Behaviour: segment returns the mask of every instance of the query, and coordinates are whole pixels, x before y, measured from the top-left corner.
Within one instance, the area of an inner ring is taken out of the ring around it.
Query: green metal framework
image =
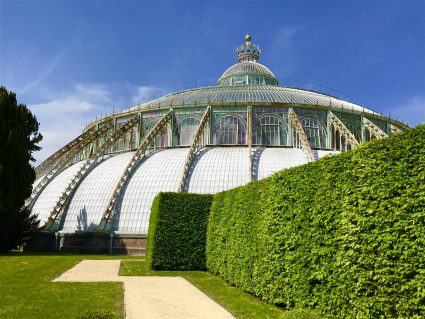
[[[335,132],[339,132],[341,137],[343,137],[345,141],[345,145],[350,145],[351,148],[353,148],[358,145],[359,145],[359,143],[355,137],[339,118],[334,114],[331,111],[329,115],[331,125],[334,127]],[[347,149],[347,147],[344,148]]]
[[[137,149],[118,183],[110,199],[98,229],[104,231],[108,230],[114,215],[114,211],[117,198],[130,177],[135,166],[147,149],[187,146],[187,140],[192,138],[178,191],[185,191],[189,170],[195,154],[201,147],[213,145],[238,145],[247,147],[250,181],[253,174],[253,147],[296,147],[302,149],[309,162],[315,159],[312,148],[344,151],[371,139],[384,137],[388,135],[382,128],[386,119],[375,115],[354,113],[350,111],[339,110],[334,112],[332,108],[309,107],[294,105],[252,106],[248,104],[244,106],[233,105],[217,106],[188,106],[168,109],[166,115],[162,109],[148,110],[140,110],[136,113],[130,112],[115,115],[101,120],[94,125],[90,125],[85,132],[61,149],[40,165],[36,170],[44,175],[27,202],[31,206],[48,183],[64,169],[76,161],[86,159],[86,161],[69,183],[59,198],[50,214],[44,229],[54,231],[60,228],[64,206],[76,187],[89,170],[93,168],[100,157],[106,154],[127,151]],[[400,133],[404,128],[387,119],[386,126],[391,134]],[[320,136],[320,144],[314,144],[314,136]],[[182,139],[183,131],[186,136]],[[362,137],[357,140],[356,135]]]
[[[390,124],[390,130],[392,135],[395,134],[402,132],[402,130],[396,126],[392,124]]]
[[[383,138],[388,136],[382,129],[373,122],[367,118],[365,117],[363,117],[363,124],[365,128],[366,129],[367,129],[370,135],[376,138]]]
[[[165,114],[151,130],[146,136],[140,144],[138,148],[135,153],[126,167],[117,184],[108,202],[107,207],[97,228],[97,230],[102,231],[108,230],[113,219],[113,212],[114,214],[116,200],[117,200],[122,189],[126,183],[133,170],[136,165],[145,155],[146,150],[148,149],[157,136],[167,124],[171,122],[173,109],[169,109],[171,110]]]
[[[170,131],[165,126],[155,136],[152,148],[191,146],[194,138],[201,122],[202,115],[209,108],[208,123],[203,129],[207,138],[204,145],[242,145],[250,147],[259,146],[287,147],[294,146],[303,148],[309,158],[310,149],[325,149],[346,150],[374,138],[380,138],[400,132],[406,127],[392,120],[371,114],[360,114],[351,110],[327,108],[314,106],[288,105],[279,105],[259,106],[254,103],[241,106],[237,105],[209,106],[187,105],[183,107],[173,107],[173,116],[169,123]],[[37,168],[38,176],[44,176],[27,202],[33,201],[49,182],[53,178],[61,171],[72,163],[76,161],[92,157],[114,131],[120,130],[131,115],[138,118],[135,124],[118,138],[106,152],[113,153],[137,149],[142,141],[163,117],[164,111],[160,109],[141,109],[137,113],[127,112],[102,119],[95,124],[89,126],[85,132],[54,154]],[[381,128],[386,128],[387,132]]]
[[[252,106],[248,106],[247,112],[248,116],[247,115],[248,130],[247,134],[248,136],[247,141],[248,139],[248,153],[249,169],[248,174],[249,172],[249,181],[252,181],[253,173],[253,160],[252,155],[253,157],[252,150]]]
[[[103,155],[136,150],[111,194],[97,231],[110,231],[119,198],[137,166],[148,150],[169,147],[189,147],[179,185],[180,193],[188,188],[188,177],[194,157],[201,148],[208,146],[243,146],[247,151],[249,181],[258,172],[259,154],[267,147],[293,147],[302,149],[308,161],[316,160],[313,150],[329,150],[344,151],[375,138],[382,138],[406,129],[407,125],[374,112],[363,107],[320,92],[280,86],[278,80],[267,67],[258,63],[262,49],[251,42],[251,36],[247,34],[244,43],[237,48],[238,63],[227,69],[218,81],[218,86],[198,88],[173,93],[142,104],[123,112],[102,118],[88,125],[83,133],[51,156],[36,168],[38,184],[25,204],[33,205],[40,194],[54,177],[75,162],[85,160],[59,197],[50,213],[44,230],[56,231],[61,227],[65,207],[78,185],[91,169],[95,167]]]
[[[197,151],[201,148],[206,145],[206,138],[204,132],[209,123],[211,108],[207,106],[207,108],[199,123],[199,125],[193,139],[193,141],[189,149],[185,162],[178,191],[182,193],[185,189],[187,179],[189,170],[194,156]]]
[[[311,148],[306,134],[296,114],[292,108],[289,113],[290,115],[291,123],[293,130],[293,146],[299,148],[301,148],[306,155],[308,161],[313,161],[314,159],[314,155]]]
[[[50,214],[48,220],[43,228],[46,230],[56,230],[59,226],[61,219],[61,213],[65,205],[67,200],[79,182],[91,168],[95,165],[97,160],[108,151],[118,139],[124,135],[128,130],[137,125],[138,121],[138,116],[132,116],[122,127],[115,131],[111,137],[107,139],[105,143],[104,143],[87,159],[82,167],[78,171],[71,180],[63,192]]]
[[[84,149],[91,144],[96,142],[110,130],[111,126],[108,123],[96,130],[91,130],[84,133],[77,138],[78,142],[76,143],[70,142],[65,148],[67,149],[56,152],[51,160],[43,161],[44,167],[41,171],[44,175],[42,179],[34,189],[30,197],[26,201],[26,206],[31,208],[35,201],[43,190],[57,174],[58,174],[73,163],[73,159],[83,152]],[[60,154],[60,156],[56,156],[55,154]]]

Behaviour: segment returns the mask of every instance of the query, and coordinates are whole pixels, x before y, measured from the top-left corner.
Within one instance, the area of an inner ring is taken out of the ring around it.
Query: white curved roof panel
[[[113,224],[113,230],[119,233],[138,234],[147,233],[152,202],[156,195],[162,191],[177,191],[180,185],[181,179],[189,149],[185,147],[159,150],[149,154],[137,164],[129,178],[118,199]],[[135,152],[126,152],[105,159],[92,169],[83,179],[77,187],[65,209],[63,232],[71,232],[93,230],[99,223],[114,189],[120,177]],[[205,147],[196,153],[189,170],[186,187],[187,192],[212,194],[246,184],[251,180],[249,168],[248,147]],[[293,148],[258,148],[252,148],[253,154],[253,180],[265,178],[276,172],[289,167],[305,164],[307,160],[306,156],[301,149]],[[34,214],[38,214],[43,224],[65,188],[85,161],[81,161],[69,167],[59,174],[46,186],[35,203],[33,210]],[[313,150],[316,159],[336,152],[328,150]]]
[[[307,162],[307,158],[305,154],[301,149],[295,148],[266,148],[264,149],[257,149],[259,154],[258,169],[258,179],[262,179],[267,177],[281,170],[292,167],[308,163]],[[254,163],[255,166],[255,160]]]
[[[315,159],[319,159],[323,157],[329,155],[333,155],[341,153],[339,152],[341,151],[327,150],[313,150],[313,153],[315,157]]]
[[[197,154],[195,156],[190,172],[188,191],[193,193],[208,194],[212,194],[246,184],[250,182],[249,169],[249,156],[247,147],[214,147],[205,149]]]
[[[178,190],[181,177],[188,152],[188,148],[177,148],[173,149],[167,149],[150,154],[136,169],[130,178],[127,186],[124,191],[121,204],[117,210],[115,222],[115,230],[119,232],[134,233],[147,233],[151,206],[154,198],[159,192],[174,191]]]
[[[40,225],[43,225],[47,220],[56,203],[59,199],[62,193],[65,189],[71,180],[82,166],[84,165],[85,161],[80,161],[67,168],[60,173],[54,178],[46,186],[37,199],[32,209],[32,214],[38,215],[38,219],[41,221]]]
[[[74,193],[66,210],[66,215],[63,230],[66,232],[83,231],[92,230],[98,225],[106,208],[113,191],[126,167],[134,153],[135,152],[128,152],[114,156],[103,161],[94,168],[81,182]]]

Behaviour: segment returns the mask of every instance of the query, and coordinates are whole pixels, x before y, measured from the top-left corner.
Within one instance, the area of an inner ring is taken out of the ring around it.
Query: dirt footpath
[[[56,282],[60,281],[75,282],[123,282],[125,291],[124,296],[126,319],[166,319],[171,318],[180,319],[226,319],[234,318],[230,313],[207,296],[186,280],[180,277],[129,276],[119,276],[120,260],[84,260],[54,280]]]

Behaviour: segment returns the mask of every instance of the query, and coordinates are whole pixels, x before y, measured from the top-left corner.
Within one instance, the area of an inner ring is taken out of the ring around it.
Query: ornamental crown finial
[[[245,37],[245,41],[248,42],[252,41],[251,40],[251,36],[249,32],[248,32]]]
[[[258,62],[260,54],[261,54],[261,49],[256,45],[251,43],[251,37],[250,33],[247,33],[245,37],[246,42],[238,47],[237,46],[236,53],[239,62],[247,61]]]

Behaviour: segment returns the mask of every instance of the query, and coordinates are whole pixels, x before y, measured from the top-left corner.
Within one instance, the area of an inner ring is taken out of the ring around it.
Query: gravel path
[[[124,296],[126,319],[166,319],[171,318],[180,319],[226,319],[234,318],[231,314],[183,278],[179,277],[132,276],[119,276],[120,260],[84,260],[54,280],[56,282],[60,281],[75,282],[123,282],[125,291]]]

